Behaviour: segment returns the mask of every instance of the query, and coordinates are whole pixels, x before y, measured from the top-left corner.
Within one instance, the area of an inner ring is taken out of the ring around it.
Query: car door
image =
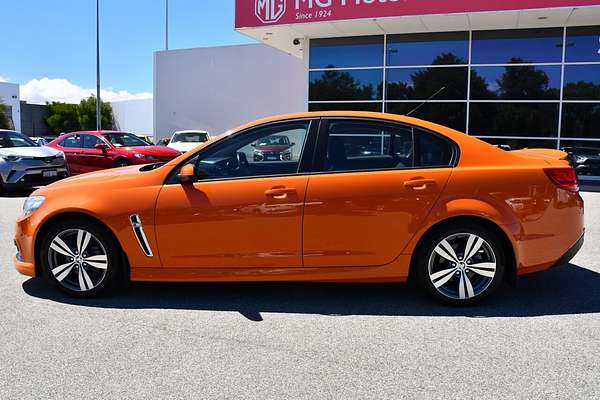
[[[422,224],[447,182],[457,154],[454,145],[441,137],[406,125],[383,122],[376,120],[342,119],[332,119],[322,123],[315,161],[315,170],[309,180],[306,197],[303,230],[303,254],[305,267],[330,267],[377,266],[389,264],[397,258]]]
[[[197,180],[192,183],[179,183],[174,175],[169,179],[158,196],[156,210],[156,232],[161,260],[165,267],[174,268],[261,268],[270,267],[293,268],[302,267],[302,219],[308,175],[301,161],[312,158],[312,151],[307,150],[308,137],[316,138],[316,124],[309,120],[296,120],[256,127],[226,138],[203,150],[188,162],[196,164]],[[286,135],[295,145],[290,160],[255,161],[253,157],[254,148],[252,144],[262,138],[273,134]]]
[[[110,145],[104,141],[101,137],[90,134],[82,134],[82,150],[80,154],[81,163],[81,167],[84,172],[90,172],[108,168],[112,166],[108,153]],[[95,147],[98,145],[106,145],[106,151]]]
[[[64,152],[67,162],[71,174],[79,174],[83,173],[83,167],[81,157],[80,155],[82,151],[82,140],[81,135],[77,134],[72,134],[64,137],[59,143],[60,150]]]

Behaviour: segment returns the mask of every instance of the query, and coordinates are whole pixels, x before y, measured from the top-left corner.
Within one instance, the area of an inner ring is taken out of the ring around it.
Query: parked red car
[[[256,143],[252,144],[254,148],[253,158],[255,162],[266,161],[292,161],[292,152],[291,148],[296,145],[286,136],[280,135],[272,135],[262,139]]]
[[[70,169],[71,174],[80,174],[98,170],[137,164],[146,164],[162,162],[167,162],[181,154],[179,151],[167,147],[151,145],[131,133],[112,131],[84,131],[64,134],[47,145],[64,152]]]

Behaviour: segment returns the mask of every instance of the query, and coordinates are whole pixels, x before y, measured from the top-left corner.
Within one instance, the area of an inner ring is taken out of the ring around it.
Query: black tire
[[[506,268],[507,255],[501,239],[496,232],[490,230],[482,225],[461,223],[442,227],[430,233],[416,254],[417,258],[416,264],[418,283],[435,299],[444,303],[460,306],[477,303],[491,296],[501,286]],[[472,234],[478,237],[471,242],[470,255],[479,243],[479,238],[483,240],[482,244],[468,260],[464,258]],[[441,243],[445,240],[454,251],[454,255],[449,251],[444,252],[446,244]],[[449,260],[456,256],[458,264]],[[436,248],[447,256],[445,257],[439,254]]]
[[[130,163],[125,159],[118,159],[115,163],[115,168],[125,167],[130,165]]]
[[[93,297],[109,289],[115,289],[122,267],[122,260],[120,247],[116,240],[107,228],[97,223],[82,218],[75,218],[54,223],[45,233],[41,240],[39,259],[46,279],[60,290],[74,297],[86,298]],[[83,250],[89,252],[78,255],[90,257],[86,259],[80,257],[76,260],[64,251],[64,246],[60,245],[60,251],[55,250],[58,242],[52,243],[58,237],[67,246],[68,252],[76,253],[74,249],[79,246],[79,230],[91,234],[91,238],[86,242],[84,232],[82,243],[86,244]],[[76,264],[66,268],[60,269],[69,263]],[[100,268],[88,264],[100,265]],[[106,261],[97,259],[105,257]]]

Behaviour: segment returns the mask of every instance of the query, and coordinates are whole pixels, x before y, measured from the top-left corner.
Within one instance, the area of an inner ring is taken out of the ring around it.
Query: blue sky
[[[19,0],[2,2],[2,25],[3,37],[0,43],[0,78],[24,85],[36,78],[64,79],[77,86],[92,89],[95,85],[95,0]],[[117,91],[123,90],[131,93],[152,92],[152,74],[153,52],[164,48],[164,0],[100,0],[101,12],[101,44],[102,86]],[[250,39],[234,31],[234,0],[170,0],[170,48],[183,48],[248,43],[252,43]]]

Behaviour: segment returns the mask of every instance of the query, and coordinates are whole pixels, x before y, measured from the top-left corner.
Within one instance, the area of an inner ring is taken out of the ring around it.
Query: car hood
[[[124,150],[130,153],[135,153],[155,156],[158,157],[176,157],[180,155],[180,151],[170,148],[163,146],[138,146],[134,147],[122,147],[118,149]]]
[[[56,156],[59,152],[58,150],[45,146],[40,147],[18,147],[4,148],[0,148],[0,156],[8,156],[31,157],[49,157]]]
[[[291,146],[287,145],[269,145],[267,146],[256,146],[255,149],[260,151],[279,152],[280,152],[289,148]]]

